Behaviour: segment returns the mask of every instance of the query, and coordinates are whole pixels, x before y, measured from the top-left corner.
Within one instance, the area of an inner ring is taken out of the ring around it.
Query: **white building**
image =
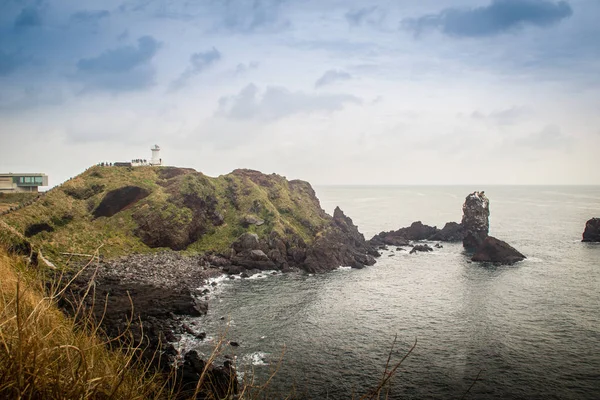
[[[156,145],[152,148],[151,149],[152,153],[152,157],[149,164],[153,166],[160,166],[164,164],[162,164],[162,160],[160,157],[160,146]]]
[[[48,186],[48,176],[42,173],[9,173],[7,174],[0,174],[0,193],[4,192],[8,193],[21,192],[38,192],[38,186]]]

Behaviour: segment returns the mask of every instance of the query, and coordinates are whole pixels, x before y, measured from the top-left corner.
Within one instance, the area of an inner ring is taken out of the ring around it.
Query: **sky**
[[[308,181],[315,185],[336,184],[410,185],[425,184],[600,184],[600,22],[600,0],[405,0],[383,1],[333,0],[115,0],[94,1],[0,0],[0,172],[45,172],[52,187],[98,163],[151,158],[150,147],[159,144],[163,161],[169,165],[192,168],[214,177],[241,167]]]

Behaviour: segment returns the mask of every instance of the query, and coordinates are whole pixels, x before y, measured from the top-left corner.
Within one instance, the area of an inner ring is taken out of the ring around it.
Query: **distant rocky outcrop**
[[[437,231],[434,235],[427,239],[433,241],[454,242],[461,242],[464,238],[464,229],[461,223],[452,222],[448,222],[442,229]]]
[[[461,224],[464,231],[463,246],[469,251],[475,251],[483,242],[488,235],[489,229],[489,217],[490,213],[489,206],[489,201],[483,191],[479,192],[475,191],[467,196],[463,205],[463,215]]]
[[[373,246],[381,246],[385,245],[398,246],[408,246],[410,241],[428,240],[435,241],[445,241],[450,242],[461,241],[463,238],[463,232],[462,225],[455,222],[449,222],[445,224],[444,228],[440,230],[435,226],[430,226],[423,224],[420,220],[412,223],[409,227],[401,228],[395,231],[383,232],[376,235],[369,241]]]
[[[600,218],[592,218],[586,222],[585,229],[582,236],[582,242],[600,242]]]
[[[483,191],[479,192],[475,191],[466,197],[463,209],[462,227],[464,231],[463,247],[470,252],[475,252],[470,260],[478,262],[488,262],[504,264],[512,264],[527,258],[507,243],[503,241],[488,235],[489,231],[489,217],[490,213],[489,200],[485,195]]]
[[[488,262],[506,264],[512,264],[516,262],[521,261],[526,258],[525,256],[507,243],[492,236],[486,237],[473,256],[471,261],[482,262]]]

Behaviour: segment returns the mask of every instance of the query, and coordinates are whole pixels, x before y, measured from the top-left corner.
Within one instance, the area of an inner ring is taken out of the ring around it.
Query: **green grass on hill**
[[[240,234],[249,231],[265,238],[274,230],[284,237],[297,236],[309,244],[330,219],[322,210],[309,183],[298,181],[290,181],[276,174],[267,175],[249,170],[237,170],[229,174],[213,178],[192,170],[166,167],[144,167],[128,168],[95,166],[60,186],[51,190],[29,205],[5,215],[0,219],[20,233],[27,234],[32,244],[54,259],[65,262],[68,257],[61,253],[92,254],[98,247],[104,257],[114,257],[131,253],[156,252],[164,249],[151,244],[167,236],[188,252],[225,251]],[[93,212],[109,192],[128,186],[136,186],[148,192],[148,196],[126,207],[112,216],[95,218]],[[263,226],[245,225],[243,220],[248,215],[264,220]]]

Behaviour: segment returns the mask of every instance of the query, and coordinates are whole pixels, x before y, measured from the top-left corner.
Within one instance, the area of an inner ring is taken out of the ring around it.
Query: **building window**
[[[39,183],[39,184],[43,183],[43,181],[42,177],[35,177],[35,183]]]

